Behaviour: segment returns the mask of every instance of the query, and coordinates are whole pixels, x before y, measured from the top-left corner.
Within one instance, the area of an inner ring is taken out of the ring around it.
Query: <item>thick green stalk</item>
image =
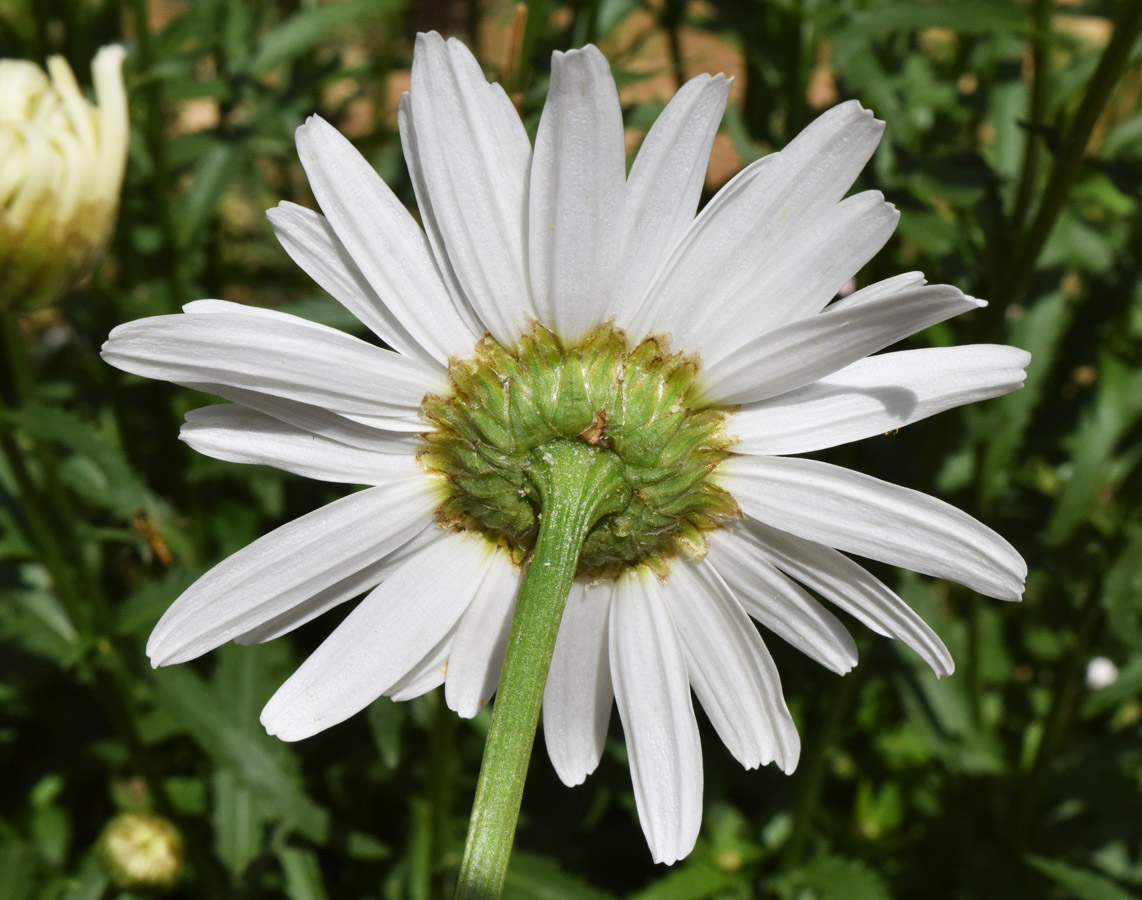
[[[1054,163],[1041,203],[1028,231],[1016,248],[1013,261],[997,293],[997,309],[1008,303],[1015,302],[1026,287],[1040,253],[1068,197],[1070,188],[1082,165],[1085,149],[1096,122],[1121,74],[1136,39],[1142,31],[1142,2],[1128,2],[1123,4],[1112,36],[1087,87],[1084,97],[1066,134],[1061,150]]]
[[[626,506],[630,493],[622,474],[623,465],[612,452],[578,441],[560,440],[536,449],[532,455],[529,475],[539,494],[542,511],[537,539],[523,575],[481,767],[455,900],[493,900],[502,894],[547,675],[562,614],[578,564],[582,544],[597,520]]]
[[[1050,16],[1053,5],[1052,0],[1035,0],[1032,17],[1031,55],[1032,73],[1023,160],[1011,221],[1013,229],[1017,232],[1023,227],[1030,204],[1038,172],[1039,150],[1045,103],[1045,87],[1048,56],[1047,45],[1050,29]]]

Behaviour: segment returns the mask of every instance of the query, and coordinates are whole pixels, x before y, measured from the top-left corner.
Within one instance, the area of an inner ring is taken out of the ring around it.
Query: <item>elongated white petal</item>
[[[442,281],[425,234],[389,188],[349,141],[318,116],[312,116],[297,130],[297,147],[313,192],[340,241],[383,302],[408,333],[436,361],[445,365],[452,354],[469,355],[482,331],[467,309],[456,304]]]
[[[362,601],[272,697],[262,712],[261,720],[268,732],[290,742],[308,737],[348,718],[390,689],[396,681],[407,674],[447,634],[474,597],[491,559],[490,545],[482,539],[450,532],[421,550]]]
[[[748,614],[765,627],[830,670],[843,675],[856,665],[858,656],[855,642],[842,623],[831,613],[793,582],[774,568],[745,528],[735,523],[733,527],[717,531],[710,536],[710,552],[706,560],[724,580]]]
[[[632,326],[636,331],[687,334],[682,322],[690,320],[691,312],[709,309],[718,299],[732,295],[753,282],[783,253],[787,237],[837,203],[850,187],[879,142],[884,126],[853,100],[826,111],[781,151],[744,170],[741,177],[729,183],[697,218],[660,273]]]
[[[303,326],[327,333],[342,334],[339,330],[305,318],[273,309],[218,299],[200,299],[183,304],[182,312],[195,315],[204,314],[226,314],[259,317],[298,326]]]
[[[422,182],[418,190],[418,202],[426,201],[443,247],[436,247],[438,256],[443,251],[465,297],[483,325],[502,345],[512,345],[534,316],[526,270],[525,247],[528,169],[532,148],[518,114],[499,84],[488,84],[473,54],[457,40],[445,41],[436,33],[417,35],[412,68],[410,98],[401,127],[414,129],[405,140],[406,157],[413,154]]]
[[[235,404],[226,404],[189,411],[179,438],[204,455],[232,462],[272,466],[313,479],[351,484],[373,485],[414,475],[418,470],[415,459],[419,444],[410,436],[392,435],[386,453],[350,447],[297,428],[253,410]]]
[[[715,299],[707,309],[695,305],[681,319],[680,327],[690,345],[709,365],[726,358],[756,335],[767,333],[784,324],[819,313],[841,288],[882,248],[895,229],[900,213],[876,191],[869,191],[843,200],[827,215],[814,220],[788,238],[782,252],[758,277],[732,295]]]
[[[956,581],[989,596],[1010,600],[1020,599],[1027,570],[1024,561],[1009,543],[991,529],[954,507],[927,495],[819,461],[798,458],[741,456],[728,459],[719,469],[722,483],[747,515],[773,527],[828,546],[923,573]]]
[[[925,285],[927,282],[922,272],[913,271],[888,278],[867,286],[833,302],[830,308],[835,309],[854,306],[907,290]]]
[[[664,597],[682,644],[693,689],[718,734],[732,754],[746,769],[776,761],[783,771],[793,771],[800,753],[800,739],[783,697],[778,672],[756,628],[717,572],[704,562],[694,563],[679,559],[672,569]]]
[[[445,682],[449,665],[449,658],[454,637],[459,623],[456,623],[445,635],[424,657],[382,694],[398,702],[404,702],[423,695],[435,689]]]
[[[458,624],[448,661],[445,695],[448,706],[464,718],[472,718],[481,710],[494,693],[498,684],[508,641],[520,580],[520,572],[513,564],[507,551],[499,547],[495,552],[489,569],[472,602]]]
[[[339,239],[326,218],[318,213],[284,200],[278,207],[267,211],[267,216],[281,245],[293,260],[324,290],[388,345],[404,354],[428,363],[437,362],[406,330],[399,320],[383,302]]]
[[[428,393],[445,389],[443,371],[314,323],[267,316],[224,313],[162,316],[140,320],[116,327],[101,350],[104,359],[116,367],[138,375],[185,384],[218,383],[277,396],[345,413],[418,420],[421,400]]]
[[[779,455],[807,453],[891,431],[952,408],[1000,396],[1022,387],[1030,355],[1019,348],[995,345],[969,345],[888,353],[863,359],[802,388],[744,407],[732,417],[730,428],[740,439],[734,452],[759,455]]]
[[[634,162],[627,182],[625,244],[619,286],[612,312],[621,327],[641,302],[654,277],[693,220],[704,182],[711,148],[728,98],[731,79],[703,74],[686,82],[670,101],[651,127]]]
[[[436,501],[427,479],[421,476],[374,487],[348,496],[282,526],[259,539],[211,569],[181,595],[159,621],[148,642],[147,653],[155,666],[190,660],[270,620],[385,557],[430,522]]]
[[[687,855],[694,845],[701,823],[703,783],[700,740],[692,704],[684,653],[665,605],[662,584],[646,570],[628,573],[620,579],[610,610],[609,635],[609,660],[616,702],[624,728],[637,810],[654,861],[670,864]]]
[[[545,745],[551,762],[562,782],[569,787],[581,784],[597,767],[603,752],[614,697],[608,655],[608,623],[614,587],[612,581],[587,589],[577,581],[573,586],[562,617],[543,698],[543,725]]]
[[[332,609],[373,589],[424,547],[441,537],[444,533],[431,521],[409,539],[378,561],[351,574],[278,615],[235,637],[235,643],[249,645],[267,642],[290,632]]]
[[[409,440],[412,432],[424,432],[429,426],[422,420],[409,418],[384,420],[391,428],[377,427],[377,417],[364,417],[369,425],[323,408],[254,391],[216,384],[186,382],[186,387],[217,396],[280,421],[309,433],[352,447],[384,454],[391,453],[394,446]]]
[[[411,99],[407,91],[401,95],[398,105],[398,123],[403,153],[423,226],[445,289],[457,308],[466,308],[473,322],[479,325],[478,318],[471,309],[449,260],[420,162],[418,141],[412,115]]]
[[[763,400],[796,389],[833,373],[856,361],[927,327],[986,304],[950,286],[939,285],[913,289],[853,307],[831,309],[791,323],[746,344],[733,355],[703,369],[703,377],[708,395],[724,403],[743,403]]]
[[[531,171],[528,218],[530,279],[539,321],[566,340],[573,341],[607,317],[613,306],[617,267],[622,249],[625,184],[625,154],[621,108],[608,62],[598,49],[589,45],[583,49],[553,54],[550,89],[538,129]]]
[[[796,537],[755,521],[747,521],[741,531],[753,539],[758,550],[774,564],[859,620],[875,632],[902,641],[924,659],[937,675],[951,674],[955,665],[950,653],[935,632],[893,591],[855,562],[832,548]]]

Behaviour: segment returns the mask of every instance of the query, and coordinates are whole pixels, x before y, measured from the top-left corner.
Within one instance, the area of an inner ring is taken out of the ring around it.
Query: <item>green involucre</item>
[[[731,496],[707,477],[729,453],[733,440],[723,431],[728,409],[700,403],[695,385],[697,361],[681,353],[669,353],[660,338],[648,337],[632,348],[623,332],[605,323],[574,344],[563,345],[552,332],[536,324],[513,351],[485,336],[471,358],[450,363],[451,392],[426,397],[421,409],[436,429],[427,435],[419,459],[428,470],[444,474],[448,495],[437,511],[441,526],[477,531],[509,546],[520,560],[533,548],[542,509],[532,474],[533,463],[553,441],[578,440],[616,455],[632,497],[624,509],[598,520],[584,543],[578,574],[595,578],[615,577],[627,567],[643,563],[659,568],[678,552],[701,557],[707,548],[704,533],[741,514]]]

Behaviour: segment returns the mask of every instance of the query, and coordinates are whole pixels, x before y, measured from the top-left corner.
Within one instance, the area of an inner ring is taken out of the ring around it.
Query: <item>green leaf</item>
[[[960,0],[960,2],[922,3],[908,2],[879,4],[854,16],[844,31],[847,37],[852,34],[880,38],[894,31],[913,31],[929,28],[950,28],[961,34],[978,34],[989,35],[995,32],[1019,32],[1027,29],[1027,14],[1020,5],[989,0]]]
[[[213,782],[213,816],[215,852],[233,876],[241,876],[261,852],[263,825],[262,818],[257,811],[252,793],[231,769],[221,768],[215,771]]]
[[[1142,556],[1142,527],[1134,524],[1126,529],[1127,542],[1106,573],[1100,598],[1102,604],[1107,613],[1109,626],[1117,640],[1136,649],[1142,649],[1142,571],[1138,561]]]
[[[237,172],[241,157],[238,144],[227,140],[218,140],[212,144],[194,168],[190,186],[178,206],[175,222],[176,242],[180,249],[185,249],[191,245],[198,234],[217,212],[222,197]]]
[[[610,900],[613,896],[592,886],[587,882],[566,872],[548,858],[517,851],[513,853],[507,874],[503,896],[504,900]]]
[[[991,402],[992,429],[986,446],[982,470],[982,490],[985,503],[1000,493],[1035,410],[1043,399],[1053,369],[1063,336],[1069,326],[1073,312],[1060,291],[1056,290],[1039,298],[1012,326],[1010,336],[1011,343],[1030,352],[1032,357],[1023,388]]]
[[[336,29],[347,23],[359,29],[372,20],[399,9],[402,4],[396,0],[348,0],[314,8],[290,17],[280,26],[263,37],[256,54],[249,67],[253,73],[258,73],[306,54],[333,34]]]
[[[102,900],[106,893],[108,885],[108,878],[102,864],[93,852],[84,861],[77,877],[69,880],[69,886],[62,900]]]
[[[1099,364],[1098,389],[1093,409],[1086,411],[1072,440],[1073,454],[1070,475],[1064,482],[1056,502],[1054,513],[1047,524],[1045,540],[1048,545],[1057,546],[1071,536],[1080,525],[1087,520],[1107,477],[1108,465],[1121,439],[1142,414],[1142,373],[1106,354]]]
[[[1058,860],[1035,856],[1028,856],[1027,861],[1030,866],[1045,876],[1066,889],[1077,900],[1137,900],[1137,895],[1124,889],[1108,877],[1092,871],[1073,866]]]
[[[687,862],[677,867],[645,889],[632,897],[631,900],[703,900],[741,883],[747,878],[743,871],[731,873],[718,868],[706,860],[697,859]]]
[[[793,879],[794,883],[810,890],[814,900],[892,900],[892,895],[884,879],[861,861],[839,857],[821,856],[804,867]]]
[[[2,873],[4,900],[38,900],[39,895],[36,891],[40,866],[37,853],[31,844],[18,842],[0,844],[0,873]]]
[[[130,467],[110,428],[101,423],[90,422],[62,409],[33,403],[18,411],[2,415],[36,442],[47,445],[61,445],[72,452],[60,464],[61,478],[85,499],[101,508],[112,511],[125,521],[141,509],[153,515],[166,514],[166,506],[152,494]]]
[[[328,900],[328,895],[323,882],[320,866],[315,853],[309,850],[288,846],[281,846],[276,852],[286,878],[285,893],[292,900]]]
[[[331,824],[330,814],[302,792],[282,767],[277,757],[266,748],[269,739],[264,733],[232,720],[229,714],[227,698],[218,694],[187,666],[162,668],[155,673],[154,680],[160,700],[175,716],[183,728],[212,758],[234,770],[245,784],[279,817],[287,820],[298,832],[319,843],[327,838]]]

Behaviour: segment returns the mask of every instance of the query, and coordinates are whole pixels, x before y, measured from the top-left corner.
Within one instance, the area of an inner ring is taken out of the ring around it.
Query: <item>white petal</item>
[[[326,218],[318,213],[284,200],[278,207],[266,212],[280,243],[292,259],[322,288],[386,343],[403,354],[431,364],[435,360],[409,334],[397,318],[385,305],[339,239]]]
[[[286,322],[300,326],[304,325],[321,331],[341,333],[338,330],[301,317],[268,308],[218,299],[199,299],[182,305],[182,311],[187,314],[215,314],[220,313],[238,315],[254,316]]]
[[[879,142],[884,126],[853,100],[823,113],[784,149],[755,163],[724,187],[696,219],[653,286],[633,326],[639,332],[665,331],[680,336],[688,333],[681,323],[689,319],[691,312],[709,309],[718,299],[732,295],[752,283],[783,253],[786,237],[837,203],[850,187]]]
[[[431,520],[435,504],[431,481],[422,476],[374,487],[342,498],[274,530],[212,568],[181,595],[161,618],[148,641],[147,653],[155,666],[187,661],[257,627],[380,560],[407,541],[410,534],[420,531]]]
[[[115,327],[101,352],[108,363],[131,373],[182,384],[217,383],[260,392],[345,413],[418,420],[421,401],[426,394],[445,390],[444,371],[367,343],[338,331],[290,317],[267,316],[212,313],[161,316],[139,320]]]
[[[949,409],[999,396],[1021,388],[1030,355],[1015,347],[992,345],[971,345],[911,350],[868,357],[801,388],[743,408],[731,418],[730,429],[740,438],[734,452],[758,455],[781,455],[807,453],[888,432]]]
[[[422,184],[418,191],[418,203],[426,203],[443,246],[435,249],[444,255],[472,309],[499,343],[511,346],[534,315],[526,271],[525,248],[528,168],[532,149],[520,118],[500,85],[488,83],[472,53],[454,38],[446,43],[437,33],[417,35],[411,77],[411,88],[401,131],[412,128],[404,142],[406,157],[413,156]]]
[[[369,424],[336,413],[324,408],[225,385],[186,382],[184,386],[206,393],[215,395],[310,433],[348,446],[381,453],[391,453],[394,444],[409,440],[412,432],[424,432],[428,427],[422,420],[402,419],[384,419],[388,428],[377,427],[378,417],[363,417]]]
[[[569,341],[577,339],[611,312],[624,225],[625,161],[622,114],[608,61],[595,46],[553,54],[550,88],[537,133],[531,173],[528,222],[531,285],[539,321]]]
[[[680,331],[687,336],[687,346],[699,352],[707,366],[727,357],[756,335],[764,334],[789,322],[817,314],[856,273],[882,248],[895,229],[900,213],[876,191],[869,191],[846,199],[789,237],[779,256],[757,278],[732,295],[714,300],[707,309],[694,305],[680,320]]]
[[[447,675],[452,644],[459,623],[456,623],[447,633],[421,660],[387,690],[382,694],[398,702],[405,702],[428,693],[444,683]]]
[[[445,288],[423,230],[369,164],[338,131],[318,117],[313,115],[297,132],[298,151],[313,192],[340,241],[389,310],[420,346],[440,363],[446,364],[451,354],[469,355],[482,331],[467,309],[458,306]]]
[[[290,632],[341,604],[373,589],[417,552],[440,537],[442,533],[435,522],[431,522],[418,532],[414,532],[412,538],[376,562],[359,570],[270,619],[235,637],[234,641],[239,644],[249,645],[267,642]]]
[[[288,741],[301,740],[345,720],[379,697],[410,671],[446,635],[471,601],[490,563],[492,546],[482,539],[448,532],[413,556],[368,596],[348,616],[271,698],[260,717],[268,732]]]
[[[791,580],[777,571],[747,529],[735,523],[732,527],[720,530],[710,535],[710,551],[706,559],[724,580],[748,614],[765,627],[830,670],[843,675],[857,664],[857,647],[850,634],[838,619]]]
[[[793,771],[800,753],[800,740],[782,694],[779,674],[758,632],[743,609],[714,569],[704,562],[694,563],[681,559],[673,565],[664,597],[683,646],[694,691],[724,744],[744,767],[753,768],[776,760],[782,771]]]
[[[692,704],[684,654],[665,604],[662,585],[654,575],[644,570],[627,573],[619,582],[610,610],[609,659],[616,701],[625,734],[637,811],[654,861],[670,864],[687,855],[693,847],[701,824],[703,779],[700,741]]]
[[[465,298],[448,257],[421,167],[416,131],[412,118],[410,94],[405,90],[398,101],[398,123],[403,153],[423,226],[439,272],[446,290],[457,308],[466,308],[472,320],[478,325],[478,319]]]
[[[798,458],[741,456],[726,460],[718,469],[723,484],[748,516],[803,538],[925,574],[952,579],[986,595],[1002,599],[1020,599],[1027,566],[1012,546],[994,531],[951,505],[924,494],[818,461]]]
[[[986,304],[950,286],[938,285],[917,288],[858,305],[827,309],[819,314],[790,323],[743,346],[732,355],[702,369],[706,393],[724,403],[742,403],[767,399],[820,379],[862,358],[927,327]]]
[[[189,411],[179,438],[202,454],[231,462],[272,466],[310,478],[340,483],[373,485],[414,475],[418,472],[415,457],[419,443],[410,436],[391,435],[385,452],[350,447],[289,425],[274,418],[238,405],[226,404]]]
[[[693,220],[703,186],[710,152],[728,98],[731,79],[703,74],[688,81],[673,97],[651,127],[633,164],[627,184],[624,230],[626,237],[619,287],[614,307],[615,318],[621,326],[641,302],[654,277]]]
[[[859,304],[878,299],[913,288],[922,286],[927,283],[922,272],[913,271],[888,278],[867,286],[833,302],[830,307],[834,309],[859,305]]]
[[[951,674],[955,666],[950,653],[935,632],[896,594],[854,561],[833,549],[772,528],[756,521],[746,521],[744,529],[754,537],[760,550],[777,566],[853,616],[877,633],[900,640],[922,657],[937,675]]]
[[[573,586],[562,617],[543,698],[543,730],[548,755],[562,782],[569,787],[581,784],[597,767],[603,753],[613,700],[608,653],[608,622],[614,589],[613,582],[586,588],[577,581]]]
[[[490,568],[474,599],[458,624],[448,661],[445,696],[448,706],[464,718],[472,718],[481,710],[496,690],[504,659],[520,582],[520,572],[513,564],[507,551],[501,548],[496,550]]]

